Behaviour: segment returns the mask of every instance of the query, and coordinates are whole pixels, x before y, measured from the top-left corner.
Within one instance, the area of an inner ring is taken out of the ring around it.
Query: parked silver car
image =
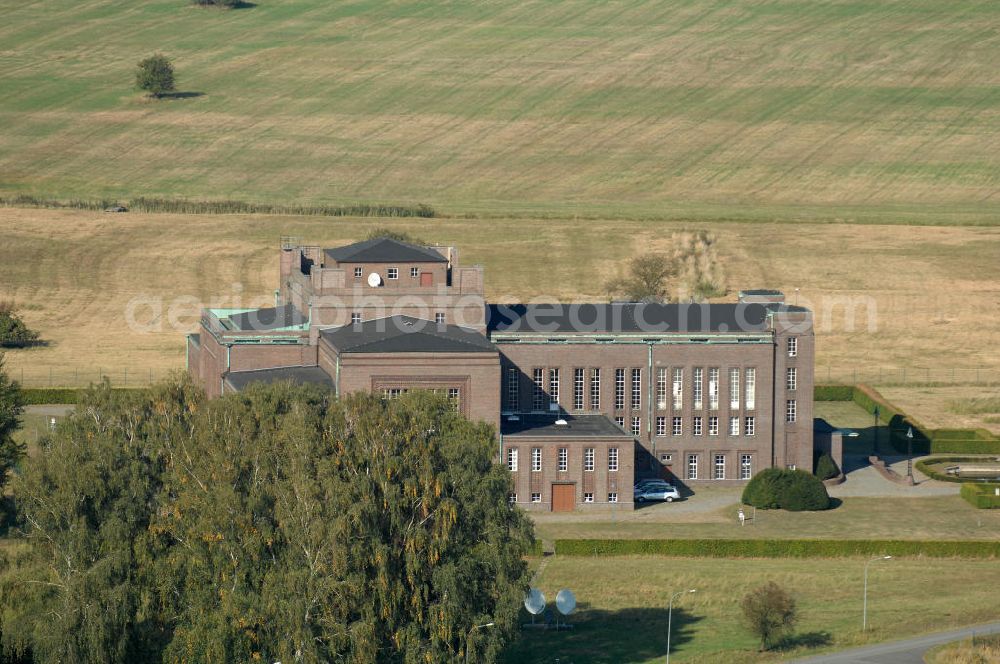
[[[635,486],[633,492],[634,500],[639,503],[650,501],[659,501],[672,502],[681,498],[679,492],[675,487],[665,482],[658,481],[647,481]]]

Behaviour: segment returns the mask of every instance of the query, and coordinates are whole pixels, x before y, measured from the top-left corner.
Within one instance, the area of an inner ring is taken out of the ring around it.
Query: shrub
[[[39,334],[27,326],[15,311],[12,302],[0,302],[0,347],[9,348],[21,348],[32,345],[38,342]]]
[[[778,639],[792,630],[797,622],[797,613],[796,602],[787,590],[772,581],[747,593],[741,601],[741,607],[746,624],[761,641],[761,650],[766,650],[776,643]]]
[[[975,507],[979,509],[1000,509],[1000,496],[996,495],[996,489],[1000,488],[1000,484],[980,483],[964,483],[961,488],[960,493],[961,497]]]
[[[137,64],[135,75],[136,87],[147,92],[153,97],[159,97],[164,94],[175,90],[175,80],[173,66],[166,56],[157,54],[144,59]]]
[[[819,401],[851,401],[853,398],[854,390],[853,386],[845,385],[816,385],[814,388],[814,400]]]
[[[743,503],[764,509],[784,509],[790,511],[811,511],[828,509],[830,502],[826,488],[818,477],[805,471],[770,468],[759,473],[750,480],[744,491],[742,499]]]
[[[840,470],[833,458],[829,454],[825,453],[819,457],[816,466],[816,475],[818,479],[823,480],[831,479],[840,475]]]

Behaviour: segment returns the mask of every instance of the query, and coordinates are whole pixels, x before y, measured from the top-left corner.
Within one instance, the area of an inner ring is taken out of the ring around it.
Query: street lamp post
[[[863,633],[867,628],[867,599],[868,577],[868,568],[871,563],[880,560],[888,560],[893,557],[887,555],[873,558],[866,562],[864,569],[864,588],[863,611]]]
[[[879,428],[879,420],[880,412],[879,405],[875,404],[873,412],[874,418],[874,451],[877,456],[879,452]]]
[[[670,652],[672,625],[672,607],[674,600],[682,594],[691,593],[695,593],[697,589],[689,589],[691,590],[680,591],[672,595],[669,602],[668,617],[668,630],[667,647],[666,664],[669,664],[670,660]]]
[[[912,460],[912,452],[913,432],[912,427],[909,427],[906,435],[907,439],[907,474],[911,484],[913,483]]]
[[[465,648],[465,663],[468,664],[469,658],[470,643],[473,632],[479,629],[488,628],[494,626],[494,622],[490,622],[485,624],[477,625],[473,626],[469,631],[466,641]]]

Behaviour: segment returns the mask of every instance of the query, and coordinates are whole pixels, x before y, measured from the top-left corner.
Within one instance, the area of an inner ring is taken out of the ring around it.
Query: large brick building
[[[372,240],[334,249],[322,249],[285,238],[280,251],[280,283],[274,307],[255,310],[205,309],[199,332],[188,337],[188,367],[212,396],[241,389],[253,381],[319,382],[339,393],[369,389],[391,398],[409,389],[434,389],[446,394],[466,416],[494,424],[499,432],[499,457],[515,478],[511,500],[530,508],[552,510],[631,507],[634,477],[665,476],[684,484],[744,482],[760,469],[774,466],[812,469],[814,448],[812,406],[814,342],[811,311],[787,304],[777,291],[742,291],[736,304],[629,303],[498,305],[484,302],[482,267],[460,267],[454,247],[421,247],[389,239]]]

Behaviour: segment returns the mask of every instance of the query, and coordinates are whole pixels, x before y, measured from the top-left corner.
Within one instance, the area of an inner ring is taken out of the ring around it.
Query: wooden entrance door
[[[575,485],[571,484],[553,484],[551,488],[552,490],[552,512],[567,512],[575,510]]]

